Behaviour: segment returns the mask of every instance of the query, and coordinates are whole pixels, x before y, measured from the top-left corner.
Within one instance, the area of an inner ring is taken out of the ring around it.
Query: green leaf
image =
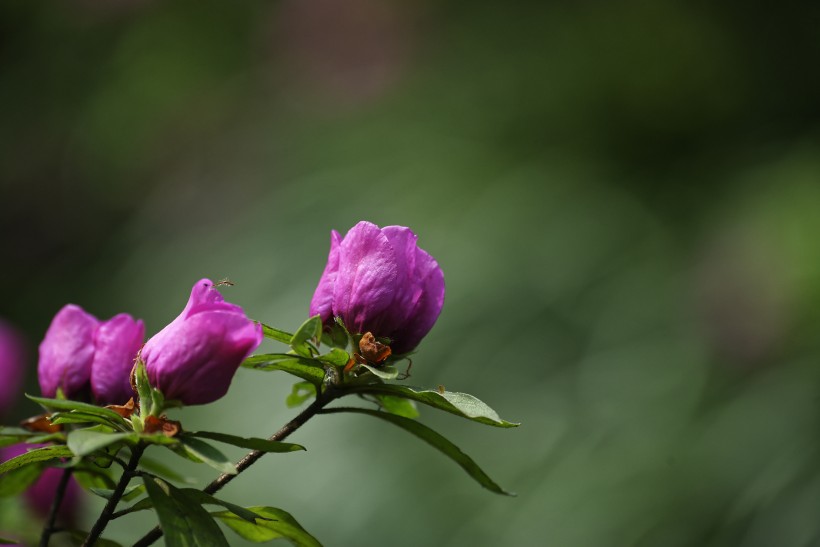
[[[110,470],[106,468],[100,468],[92,464],[87,464],[76,467],[73,475],[77,482],[86,490],[91,491],[94,489],[105,489],[112,490],[116,487],[116,483],[111,476]]]
[[[75,545],[81,545],[85,540],[88,537],[89,533],[87,532],[76,530],[71,530],[69,534]],[[94,547],[123,547],[120,543],[110,540],[103,538],[99,538],[94,542]]]
[[[373,374],[378,377],[385,380],[392,380],[397,378],[399,374],[398,368],[391,366],[383,366],[378,368],[365,364],[359,364],[356,366],[361,367],[366,369]]]
[[[257,519],[263,519],[267,518],[258,514],[253,511],[235,504],[223,501],[215,497],[200,490],[192,489],[183,489],[191,498],[196,500],[201,505],[208,504],[221,506],[240,518],[251,523],[255,523]]]
[[[414,419],[419,417],[419,412],[414,402],[411,400],[399,397],[388,395],[375,395],[375,398],[380,407],[385,411],[394,414],[408,418]]]
[[[315,347],[309,342],[312,340],[318,340],[321,338],[322,328],[321,316],[317,315],[305,321],[297,330],[294,334],[290,342],[291,348],[298,354],[304,357],[311,357],[317,352]]]
[[[283,371],[310,382],[315,385],[320,386],[324,378],[324,369],[320,363],[313,359],[302,358],[297,356],[284,354],[264,354],[252,356],[245,360],[241,366],[245,368],[268,371],[276,370]]]
[[[37,397],[26,394],[26,397],[42,406],[48,410],[57,410],[72,411],[74,410],[89,414],[107,418],[113,422],[118,424],[124,427],[128,427],[127,423],[124,418],[114,411],[106,408],[80,402],[61,399],[52,399]]]
[[[262,323],[260,323],[262,326],[264,336],[271,339],[290,345],[291,341],[293,338],[293,334],[287,332],[282,330],[271,327]]]
[[[105,447],[109,446],[115,443],[126,441],[126,440],[135,442],[138,440],[138,436],[132,433],[109,433],[88,429],[81,429],[69,433],[67,440],[67,447],[77,456],[85,456]]]
[[[196,479],[185,477],[177,473],[169,467],[159,461],[143,456],[140,460],[139,466],[140,468],[157,475],[165,479],[186,484],[196,484]]]
[[[20,428],[2,427],[0,430],[0,448],[23,442],[30,438],[40,434],[27,431]]]
[[[290,514],[283,510],[271,507],[254,507],[247,508],[255,513],[272,520],[259,520],[255,523],[250,523],[229,512],[212,513],[241,537],[246,540],[257,543],[265,542],[280,538],[288,540],[291,544],[300,547],[321,547],[321,543],[304,529]]]
[[[316,395],[316,387],[312,383],[305,381],[298,382],[293,385],[291,393],[286,397],[286,405],[290,408],[294,408],[299,406],[305,402],[308,399]]]
[[[351,393],[369,393],[379,395],[392,395],[413,400],[483,424],[506,428],[516,427],[521,424],[503,421],[493,409],[472,395],[455,392],[428,390],[392,384],[365,384],[348,388]]]
[[[0,544],[5,545],[18,545],[19,543],[18,541],[0,537]]]
[[[461,467],[474,479],[485,488],[496,493],[511,496],[516,494],[505,491],[496,483],[468,456],[450,441],[438,433],[417,421],[400,416],[370,409],[346,407],[327,409],[319,411],[324,414],[347,412],[366,414],[382,419],[400,427],[422,439],[456,462]]]
[[[144,477],[144,483],[149,496],[158,515],[160,523],[164,533],[166,545],[170,547],[230,547],[215,521],[201,506],[197,501],[186,492],[176,488],[166,482],[154,477]]]
[[[281,453],[305,450],[305,447],[297,444],[275,441],[259,438],[245,438],[228,434],[213,432],[201,431],[199,432],[185,433],[182,438],[193,437],[205,438],[228,444],[242,448],[272,453]]]
[[[179,446],[190,456],[196,461],[202,462],[221,472],[233,475],[237,472],[235,465],[223,454],[216,448],[205,442],[193,437],[187,436],[180,438],[181,442]]]
[[[140,484],[128,486],[124,491],[122,497],[125,502],[135,498],[145,491],[144,485]],[[106,499],[110,499],[114,492],[114,489],[90,488],[90,491],[95,494]]]
[[[39,478],[44,469],[44,465],[29,465],[9,471],[3,475],[0,481],[0,497],[5,497],[16,496],[24,491],[35,481]]]
[[[124,509],[117,512],[117,518],[131,513],[154,508],[153,507],[153,503],[150,498],[144,498],[130,506]],[[148,476],[143,479],[147,480]]]
[[[0,475],[31,464],[63,458],[69,458],[73,456],[72,452],[67,446],[61,445],[53,445],[34,449],[4,462],[0,466]]]
[[[345,366],[351,357],[348,352],[338,348],[334,348],[326,354],[318,356],[317,359],[321,362],[337,366]]]
[[[123,429],[123,425],[119,422],[115,422],[107,417],[75,410],[67,412],[59,412],[52,414],[50,419],[52,424],[58,425],[63,424],[70,424],[93,423],[104,425],[117,429]]]

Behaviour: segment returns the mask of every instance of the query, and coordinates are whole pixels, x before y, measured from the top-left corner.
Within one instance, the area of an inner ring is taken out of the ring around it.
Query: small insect
[[[439,394],[443,395],[446,391],[445,386],[440,384],[437,386],[437,390]]]
[[[371,332],[366,332],[359,342],[359,349],[360,353],[354,353],[345,366],[344,371],[346,373],[350,371],[356,364],[362,364],[378,368],[383,365],[393,352],[389,346],[378,341]]]
[[[235,283],[230,280],[230,279],[226,277],[221,279],[214,284],[214,287],[229,286],[235,286]]]

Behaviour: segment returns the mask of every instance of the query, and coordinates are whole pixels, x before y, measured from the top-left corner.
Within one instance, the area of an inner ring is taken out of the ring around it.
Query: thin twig
[[[130,459],[127,466],[124,470],[120,479],[104,508],[81,547],[90,547],[97,541],[111,519],[118,504],[128,484],[135,474],[136,469],[140,459],[145,449],[145,445],[139,443],[132,451]]]
[[[58,530],[55,525],[60,506],[63,500],[70,479],[73,471],[72,467],[64,469],[57,487],[47,520],[42,532],[39,545],[42,547],[48,547],[51,535]]]
[[[282,441],[320,411],[325,406],[337,397],[331,386],[323,393],[319,394],[315,400],[304,410],[267,439],[271,441]],[[203,491],[209,494],[213,494],[220,490],[232,480],[262,457],[266,452],[255,450],[245,455],[236,465],[237,474],[222,474],[205,487]],[[133,547],[147,547],[159,539],[164,533],[158,525],[135,543]]]

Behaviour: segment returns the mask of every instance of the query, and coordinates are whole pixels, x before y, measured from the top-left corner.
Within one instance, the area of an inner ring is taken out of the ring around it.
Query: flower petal
[[[99,324],[98,320],[78,306],[70,304],[62,308],[54,318],[39,348],[38,376],[42,394],[47,397],[55,397],[58,388],[62,389],[67,398],[78,398],[86,396],[91,373],[91,365],[94,354],[94,336]]]
[[[382,314],[391,306],[396,292],[397,268],[394,251],[387,238],[377,226],[371,223],[362,221],[349,230],[340,245],[338,276],[335,283],[333,299],[333,314],[341,316],[348,329],[354,332],[379,331],[383,320]]]
[[[309,315],[312,317],[320,314],[322,322],[326,324],[332,320],[333,316],[333,311],[332,307],[335,282],[338,274],[339,264],[339,248],[341,244],[341,235],[336,231],[332,229],[331,236],[331,245],[326,266],[310,304]]]
[[[100,404],[125,404],[133,395],[130,379],[130,375],[136,355],[144,340],[144,323],[140,320],[136,320],[127,314],[120,314],[100,324],[97,330],[95,340],[95,352],[91,367],[91,387],[96,401]]]

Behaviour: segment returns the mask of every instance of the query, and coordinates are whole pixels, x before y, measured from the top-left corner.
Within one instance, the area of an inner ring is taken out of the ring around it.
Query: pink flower
[[[343,239],[336,231],[331,231],[331,247],[327,264],[310,304],[310,315],[320,315],[326,326],[332,325],[334,317],[340,317],[348,330],[354,333],[372,332],[373,336],[391,338],[393,352],[400,355],[415,348],[436,322],[443,306],[445,290],[443,273],[435,259],[417,245],[417,236],[408,228],[400,226],[389,226],[382,228],[363,220],[350,229]]]
[[[23,341],[20,334],[10,325],[0,319],[0,379],[0,417],[6,414],[18,399],[21,391],[25,364],[25,353]]]
[[[124,404],[133,395],[130,383],[130,374],[135,358],[144,338],[144,326],[142,320],[135,320],[127,314],[120,314],[107,321],[101,321],[78,306],[70,304],[63,307],[54,318],[39,348],[38,376],[42,393],[47,397],[54,397],[59,387],[68,399],[87,400],[91,397],[100,404]]]
[[[141,353],[151,384],[169,399],[178,400],[187,405],[209,403],[225,395],[236,371],[243,360],[258,347],[263,338],[261,325],[248,319],[239,306],[226,302],[210,280],[204,279],[195,284],[186,307],[178,317],[147,342]]]

